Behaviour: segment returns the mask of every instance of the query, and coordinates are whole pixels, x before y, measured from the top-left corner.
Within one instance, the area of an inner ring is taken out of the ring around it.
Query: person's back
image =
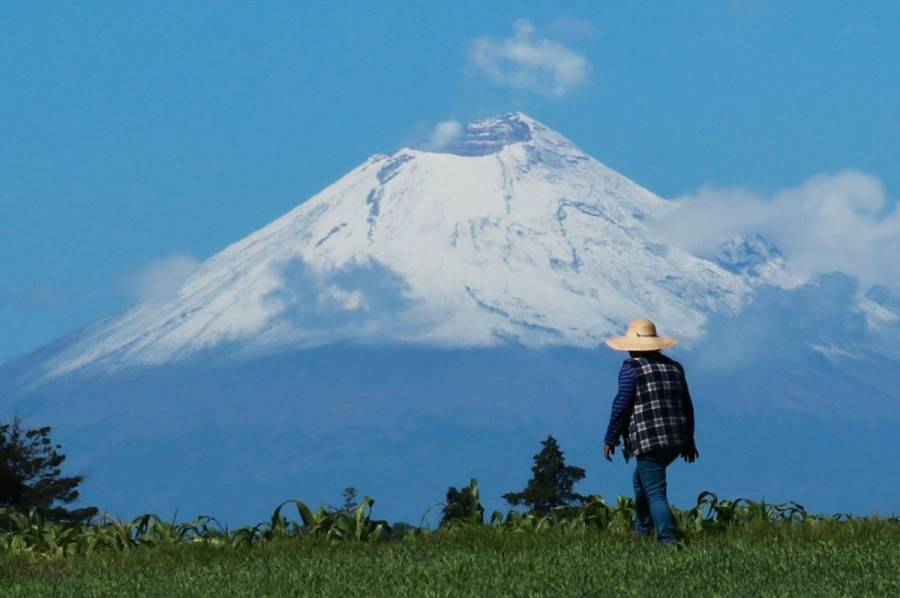
[[[635,374],[634,403],[625,436],[624,454],[628,457],[647,453],[655,449],[684,447],[693,443],[693,408],[682,365],[658,351],[648,352],[634,351],[624,365],[631,367]]]
[[[607,344],[614,349],[629,352],[630,357],[624,361],[619,374],[619,390],[614,400],[604,446],[604,456],[610,461],[620,438],[624,438],[624,455],[627,460],[634,455],[637,462],[633,478],[637,515],[634,528],[638,534],[645,535],[655,526],[660,542],[668,543],[678,538],[678,533],[667,500],[666,468],[680,455],[690,463],[699,456],[694,439],[694,410],[683,367],[680,363],[661,353],[661,349],[674,345],[677,340],[657,335],[655,325],[650,320],[635,320],[629,326],[625,336],[608,339]]]

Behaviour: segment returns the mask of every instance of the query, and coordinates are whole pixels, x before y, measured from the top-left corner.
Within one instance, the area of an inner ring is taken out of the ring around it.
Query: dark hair
[[[653,350],[638,351],[630,350],[628,352],[631,357],[639,357],[652,355],[656,355],[661,353],[661,349],[657,349]]]

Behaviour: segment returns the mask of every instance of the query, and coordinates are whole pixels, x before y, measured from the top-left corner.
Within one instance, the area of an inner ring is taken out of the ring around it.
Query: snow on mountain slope
[[[142,304],[80,331],[43,365],[44,376],[53,377],[83,368],[111,369],[172,362],[205,350],[228,348],[240,355],[308,346],[349,339],[371,339],[449,345],[489,345],[504,342],[593,346],[637,315],[655,318],[667,333],[689,338],[699,336],[708,313],[737,311],[751,287],[740,274],[653,240],[643,221],[669,208],[666,202],[587,155],[562,136],[519,112],[471,124],[443,153],[404,148],[389,156],[376,155],[290,212],[207,260],[182,288],[176,300],[160,304]]]
[[[786,288],[796,287],[804,281],[790,279],[786,272],[786,260],[780,250],[767,239],[757,233],[747,235],[738,235],[724,243],[720,248],[718,256],[714,257],[715,262],[727,270],[743,276],[751,285],[772,284]]]

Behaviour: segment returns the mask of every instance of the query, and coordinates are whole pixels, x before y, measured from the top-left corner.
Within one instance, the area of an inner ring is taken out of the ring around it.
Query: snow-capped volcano
[[[643,222],[670,207],[663,200],[584,153],[563,136],[523,114],[513,113],[470,124],[442,153],[404,148],[391,155],[376,155],[288,213],[208,259],[184,285],[176,299],[163,303],[143,304],[87,327],[44,365],[45,374],[51,377],[87,367],[113,368],[166,363],[203,351],[227,346],[242,354],[308,346],[339,340],[373,338],[448,345],[486,345],[511,341],[528,345],[559,344],[593,346],[637,315],[655,318],[666,332],[690,338],[699,334],[708,312],[737,310],[750,287],[740,275],[654,239]]]
[[[518,464],[548,432],[563,439],[574,462],[593,467],[601,440],[621,355],[593,348],[636,316],[654,317],[664,332],[688,340],[707,331],[710,340],[674,350],[688,368],[696,402],[704,417],[697,435],[710,463],[676,500],[687,505],[700,488],[715,487],[730,495],[819,496],[828,468],[841,467],[851,483],[875,489],[856,508],[894,508],[897,492],[879,476],[869,477],[851,455],[866,454],[866,440],[877,436],[896,452],[898,370],[892,336],[869,334],[871,326],[896,326],[897,298],[882,288],[863,297],[847,277],[833,275],[793,288],[767,282],[782,275],[785,257],[763,236],[738,236],[705,260],[670,245],[658,225],[678,209],[586,155],[564,137],[520,113],[472,123],[439,152],[404,148],[389,156],[376,155],[285,215],[206,260],[171,299],[158,296],[0,367],[0,412],[27,415],[35,425],[49,425],[71,458],[70,471],[88,473],[84,499],[127,518],[146,512],[212,513],[233,526],[253,522],[288,497],[328,503],[350,484],[379,499],[379,516],[419,521],[422,506],[440,499],[449,484],[474,477],[485,480],[485,497],[522,484]],[[795,463],[826,463],[821,468],[785,468],[784,451],[793,452]],[[793,484],[788,491],[773,471],[782,471]],[[851,510],[836,500],[821,509]],[[761,451],[746,450],[765,437]],[[847,451],[847,439],[862,439]]]

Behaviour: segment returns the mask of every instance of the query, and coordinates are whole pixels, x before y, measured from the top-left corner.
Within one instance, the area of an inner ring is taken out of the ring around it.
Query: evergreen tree
[[[534,464],[532,468],[533,477],[528,482],[524,491],[506,493],[502,497],[513,506],[523,504],[536,513],[543,514],[555,507],[577,504],[584,501],[584,497],[574,492],[572,487],[586,475],[583,468],[565,465],[564,455],[554,437],[549,435],[542,443],[542,450],[534,456]]]
[[[344,500],[341,510],[349,512],[353,512],[358,508],[357,491],[354,486],[349,486],[344,489],[342,496]]]
[[[55,503],[70,504],[79,498],[78,486],[83,480],[83,476],[63,476],[60,467],[67,457],[59,452],[62,446],[53,444],[50,438],[50,426],[25,430],[20,419],[17,415],[10,424],[0,425],[0,507],[11,507],[21,511],[36,509],[45,517],[56,520],[76,521],[88,519],[98,513],[94,507],[69,510]]]
[[[484,509],[480,502],[480,494],[477,480],[471,479],[468,487],[456,488],[451,486],[447,489],[446,502],[442,510],[441,527],[454,520],[478,523],[483,523]]]

